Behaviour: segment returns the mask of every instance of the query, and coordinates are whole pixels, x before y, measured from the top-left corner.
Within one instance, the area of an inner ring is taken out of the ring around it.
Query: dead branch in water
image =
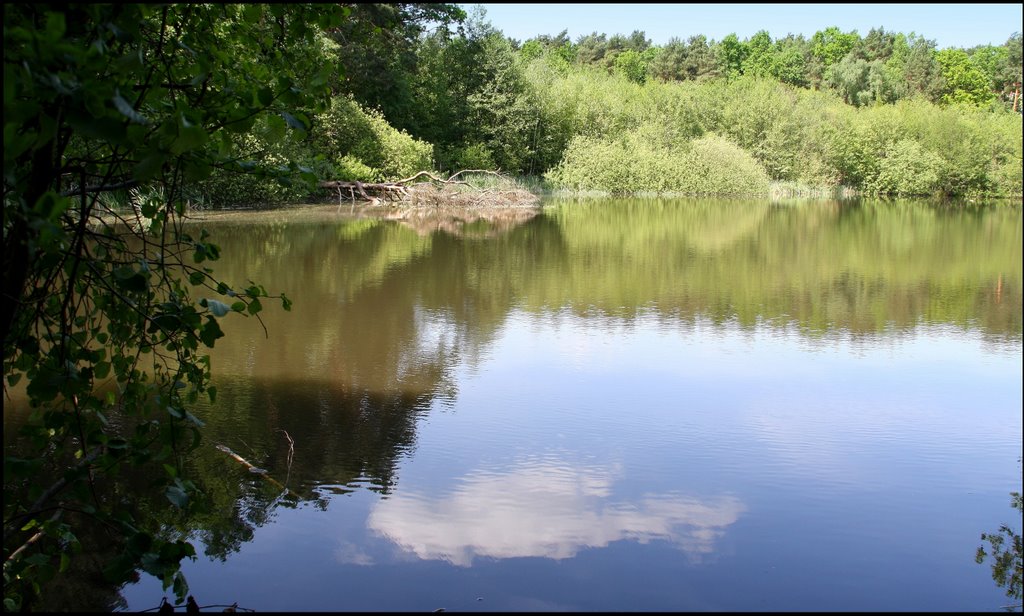
[[[286,474],[285,485],[287,485],[290,477],[290,472],[294,456],[294,441],[290,435],[286,430],[282,429],[278,429],[277,431],[282,432],[285,436],[289,444],[289,449],[287,461],[287,470]]]
[[[301,497],[296,493],[270,476],[266,470],[257,467],[246,460],[234,452],[229,448],[218,443],[215,447],[248,468],[250,472],[260,475],[267,481],[285,491],[291,496],[300,501]]]
[[[319,187],[327,189],[334,189],[338,196],[339,207],[344,203],[346,194],[354,206],[357,192],[363,200],[375,205],[394,203],[416,207],[420,206],[493,207],[535,206],[539,199],[527,190],[516,188],[513,179],[499,172],[479,169],[460,170],[446,179],[438,177],[429,171],[421,171],[409,177],[390,182],[374,183],[333,180],[320,182]],[[475,187],[468,181],[459,177],[468,174],[493,175],[513,187],[507,190]],[[416,181],[426,177],[426,181]]]

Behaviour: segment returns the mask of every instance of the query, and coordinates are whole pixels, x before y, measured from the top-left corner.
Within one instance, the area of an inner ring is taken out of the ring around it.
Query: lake
[[[217,403],[194,410],[207,424],[192,472],[218,507],[191,523],[199,559],[182,566],[199,605],[233,604],[260,611],[794,610],[996,611],[1013,602],[974,559],[981,533],[1022,524],[1008,493],[1021,490],[1022,392],[1022,216],[1020,206],[951,206],[912,201],[793,201],[610,199],[549,199],[540,213],[461,221],[428,217],[402,221],[332,206],[206,215],[204,225],[223,250],[214,272],[234,285],[253,280],[294,300],[291,313],[267,301],[263,324],[231,313],[221,321],[226,334],[211,351]],[[155,608],[165,593],[152,577],[120,589],[123,609]],[[226,446],[268,474],[256,475],[217,447]]]

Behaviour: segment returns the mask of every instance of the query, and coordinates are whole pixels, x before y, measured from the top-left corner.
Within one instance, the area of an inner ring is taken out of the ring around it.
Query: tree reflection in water
[[[1010,610],[1020,609],[1023,605],[1020,601],[1024,592],[1024,584],[1022,580],[1022,538],[1020,533],[1016,532],[1007,524],[1002,524],[998,533],[982,533],[981,539],[988,543],[989,551],[986,551],[985,546],[979,546],[976,555],[976,562],[981,564],[990,556],[993,580],[1001,587],[1006,588],[1006,596],[1019,601],[1003,608]],[[1024,511],[1024,499],[1020,492],[1011,492],[1011,507],[1017,511],[1018,519]]]

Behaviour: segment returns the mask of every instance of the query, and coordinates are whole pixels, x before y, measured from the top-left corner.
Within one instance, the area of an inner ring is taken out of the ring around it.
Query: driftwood
[[[376,205],[391,202],[398,202],[422,206],[426,196],[436,197],[426,201],[450,200],[463,193],[452,189],[458,187],[465,187],[481,196],[504,194],[507,201],[527,202],[532,205],[537,199],[529,192],[521,189],[501,191],[490,189],[475,189],[468,181],[458,178],[466,174],[480,174],[493,175],[512,184],[511,179],[499,172],[487,170],[470,169],[458,171],[446,179],[439,177],[428,171],[421,171],[409,177],[390,182],[376,183],[366,183],[358,181],[347,181],[333,180],[320,182],[319,187],[327,189],[333,189],[337,192],[339,206],[344,203],[346,193],[354,206],[357,194],[364,200]],[[473,205],[478,204],[479,200],[475,199]]]
[[[257,467],[234,452],[229,448],[218,443],[215,447],[243,465],[249,469],[249,471],[262,477],[268,482],[285,491],[292,497],[298,500],[302,500],[300,496],[292,490],[271,477],[266,470]]]

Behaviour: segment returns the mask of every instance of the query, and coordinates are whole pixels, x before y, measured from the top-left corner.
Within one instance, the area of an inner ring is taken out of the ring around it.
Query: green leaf
[[[252,24],[258,23],[261,17],[262,17],[263,9],[259,4],[247,4],[243,10],[243,18],[247,23]]]
[[[48,191],[41,196],[37,200],[33,209],[41,217],[48,220],[56,220],[69,207],[71,202],[69,198],[60,197],[52,191]]]
[[[179,114],[178,133],[171,145],[171,149],[172,153],[179,154],[197,149],[203,145],[208,141],[209,137],[207,133],[202,127],[191,122],[184,114]]]
[[[264,131],[263,136],[266,141],[271,144],[277,143],[285,137],[287,130],[287,121],[278,115],[273,115],[267,118],[267,127]]]
[[[148,286],[148,279],[140,272],[135,271],[129,266],[123,266],[113,271],[115,283],[124,290],[132,292],[143,292],[147,290]]]
[[[167,498],[172,504],[181,509],[186,508],[189,500],[186,492],[177,486],[168,486],[165,494]]]
[[[115,91],[115,95],[113,96],[112,100],[116,108],[120,112],[130,120],[138,124],[147,125],[149,124],[149,120],[134,109],[131,104],[120,95],[119,91]]]
[[[48,555],[41,553],[35,553],[23,559],[26,563],[37,566],[42,565],[48,563],[50,558]]]
[[[209,164],[202,160],[198,160],[191,158],[183,162],[183,170],[185,178],[190,181],[200,181],[209,177],[212,173],[213,169]]]
[[[173,591],[180,602],[188,592],[188,586],[184,576],[179,572],[174,573],[173,582]]]
[[[254,315],[258,313],[262,310],[262,306],[258,298],[253,298],[249,303],[247,309],[250,315]]]
[[[309,126],[309,121],[303,114],[299,113],[293,115],[287,112],[282,112],[282,115],[285,121],[290,128],[308,132]]]
[[[162,152],[154,151],[141,159],[133,168],[133,177],[140,182],[149,180],[158,177],[162,171],[163,165],[167,160],[167,156]]]
[[[207,323],[202,328],[199,334],[200,340],[208,347],[213,347],[216,340],[224,336],[223,332],[219,325],[213,317],[208,317]]]
[[[68,117],[68,124],[78,133],[85,137],[104,140],[115,144],[122,143],[128,134],[125,123],[109,116],[97,117],[89,115],[76,115],[73,110]]]
[[[257,98],[260,104],[266,107],[270,105],[273,101],[273,93],[271,89],[267,87],[261,87],[257,92]]]
[[[46,13],[46,29],[44,32],[47,40],[55,43],[60,39],[68,28],[63,13],[54,11]]]

